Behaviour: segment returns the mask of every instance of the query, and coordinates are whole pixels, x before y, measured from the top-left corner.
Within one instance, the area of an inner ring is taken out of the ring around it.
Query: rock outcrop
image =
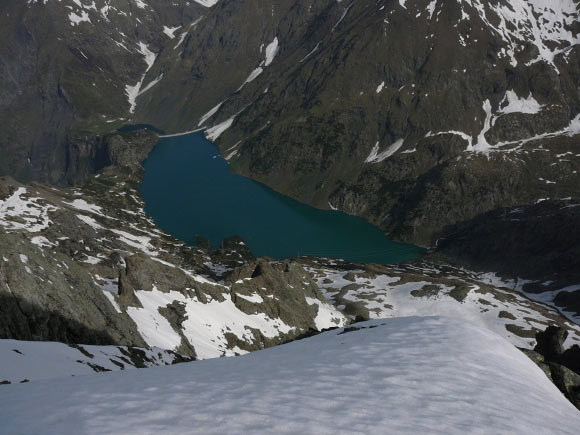
[[[537,334],[537,344],[533,351],[523,350],[546,374],[570,401],[580,410],[580,347],[576,345],[564,351],[564,342],[568,335],[567,331],[555,326],[551,326]]]

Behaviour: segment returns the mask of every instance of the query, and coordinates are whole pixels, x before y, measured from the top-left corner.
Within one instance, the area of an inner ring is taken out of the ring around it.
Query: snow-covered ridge
[[[557,69],[554,63],[554,58],[558,55],[566,53],[572,46],[580,44],[580,35],[574,35],[571,29],[572,25],[579,20],[580,16],[577,3],[573,0],[516,0],[492,2],[483,0],[459,0],[463,10],[463,17],[467,18],[478,15],[487,26],[504,40],[506,44],[503,55],[509,58],[514,67],[518,62],[516,57],[520,49],[525,46],[525,42],[530,42],[538,48],[538,56],[529,63],[544,61]]]
[[[574,34],[573,29],[574,23],[580,20],[580,11],[577,1],[571,0],[456,0],[460,8],[459,21],[479,20],[505,43],[500,52],[501,57],[508,59],[514,68],[518,63],[518,57],[527,43],[533,44],[538,50],[537,56],[526,64],[531,64],[542,61],[549,64],[558,71],[555,61],[556,56],[565,55],[574,46],[580,44],[580,34]],[[438,0],[423,0],[409,3],[405,0],[398,0],[403,12],[418,18],[426,15],[429,20],[438,20],[441,12],[446,6],[446,2]],[[458,33],[458,37],[462,47],[478,41],[469,34]]]
[[[7,433],[108,433],[112,434],[165,432],[176,433],[337,433],[377,433],[385,429],[397,433],[426,433],[464,434],[467,427],[471,433],[547,433],[576,434],[580,423],[580,414],[530,359],[498,335],[468,323],[439,317],[410,317],[369,322],[236,358],[180,364],[175,366],[112,373],[3,387],[0,391],[0,418]]]

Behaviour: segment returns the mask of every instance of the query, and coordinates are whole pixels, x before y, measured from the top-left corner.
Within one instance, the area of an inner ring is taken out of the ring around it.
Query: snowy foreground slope
[[[173,352],[157,348],[141,348],[121,346],[106,346],[72,345],[56,342],[38,342],[11,340],[0,340],[0,359],[1,363],[0,378],[0,384],[15,383],[92,374],[99,372],[151,367],[162,365],[169,365],[184,361],[185,358]]]
[[[437,317],[408,317],[366,322],[274,348],[234,358],[225,358],[136,371],[119,372],[18,385],[8,385],[0,390],[0,426],[5,433],[139,433],[370,433],[374,432],[439,433],[576,433],[580,423],[580,414],[561,394],[536,365],[506,340],[491,332],[461,321]]]

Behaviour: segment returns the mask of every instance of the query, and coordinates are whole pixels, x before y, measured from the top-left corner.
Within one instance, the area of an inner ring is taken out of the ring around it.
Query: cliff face
[[[9,1],[0,4],[0,117],[3,121],[0,137],[0,174],[13,176],[23,181],[35,180],[59,183],[79,181],[98,166],[98,154],[102,136],[130,120],[136,95],[150,82],[145,75],[166,40],[170,40],[171,31],[195,19],[204,8],[194,3],[176,4],[154,0],[146,3],[122,0],[98,0],[90,3],[70,0],[58,1]]]

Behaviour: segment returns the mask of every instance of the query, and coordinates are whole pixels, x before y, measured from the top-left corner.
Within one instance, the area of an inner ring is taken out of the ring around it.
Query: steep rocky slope
[[[147,74],[158,53],[167,41],[173,41],[177,30],[195,20],[205,8],[194,2],[168,2],[161,0],[142,1],[126,0],[48,0],[14,1],[10,0],[0,3],[0,117],[4,122],[0,137],[0,174],[13,176],[23,181],[32,179],[53,182],[77,181],[89,173],[94,173],[98,160],[97,149],[103,135],[130,119],[137,96],[152,86],[157,78]]]
[[[543,0],[471,0],[285,1],[231,0],[165,3],[157,0],[123,0],[22,2],[10,0],[0,6],[2,94],[0,112],[7,123],[0,137],[0,171],[22,180],[75,181],[100,168],[98,150],[105,134],[125,123],[148,123],[172,133],[205,126],[235,170],[316,207],[331,207],[363,217],[399,239],[431,247],[444,228],[498,208],[528,204],[547,198],[556,200],[577,195],[579,158],[577,150],[580,130],[580,5],[577,0],[565,0],[554,3]]]
[[[317,330],[344,324],[347,318],[326,302],[307,271],[292,261],[272,263],[255,260],[241,239],[231,239],[218,251],[190,247],[162,232],[143,211],[144,204],[137,191],[143,171],[138,163],[151,145],[151,133],[123,133],[111,142],[125,145],[122,149],[115,148],[109,159],[129,163],[132,155],[135,160],[131,166],[110,166],[78,188],[61,190],[39,184],[23,185],[9,178],[0,179],[0,328],[0,337],[24,340],[62,341],[67,343],[159,347],[193,357],[206,358],[247,352],[280,343]]]
[[[311,273],[327,299],[351,318],[361,320],[420,315],[437,315],[463,319],[493,331],[507,338],[518,347],[532,349],[537,333],[552,325],[560,325],[571,333],[564,346],[569,347],[580,342],[580,317],[557,303],[549,297],[534,299],[537,294],[530,294],[526,287],[531,281],[516,282],[499,278],[495,273],[483,273],[428,258],[392,266],[376,265],[355,265],[336,260],[304,258],[300,260]],[[534,282],[538,288],[547,282]],[[553,296],[554,292],[549,292],[543,296]]]
[[[363,319],[397,316],[441,314],[466,319],[502,334],[520,347],[533,348],[536,333],[555,323],[570,331],[568,346],[580,340],[580,331],[574,316],[566,317],[548,305],[532,302],[523,293],[510,289],[493,275],[480,274],[427,259],[397,266],[359,265],[333,260],[303,258],[284,261],[255,259],[241,239],[232,237],[218,251],[202,245],[192,248],[162,232],[146,214],[138,189],[144,171],[139,163],[154,145],[155,134],[143,130],[110,136],[105,160],[121,164],[109,166],[77,188],[59,189],[39,184],[23,185],[9,178],[0,179],[0,333],[2,338],[88,344],[157,347],[200,359],[248,352]]]
[[[444,226],[464,221],[495,208],[531,203],[543,198],[562,198],[577,195],[580,95],[579,2],[568,0],[554,4],[540,0],[498,1],[467,0],[446,2],[426,0],[337,2],[333,0],[309,2],[220,1],[188,34],[180,50],[166,51],[160,65],[166,78],[148,96],[151,102],[137,109],[137,117],[172,131],[205,126],[235,170],[316,207],[333,207],[364,217],[399,239],[431,246]]]

